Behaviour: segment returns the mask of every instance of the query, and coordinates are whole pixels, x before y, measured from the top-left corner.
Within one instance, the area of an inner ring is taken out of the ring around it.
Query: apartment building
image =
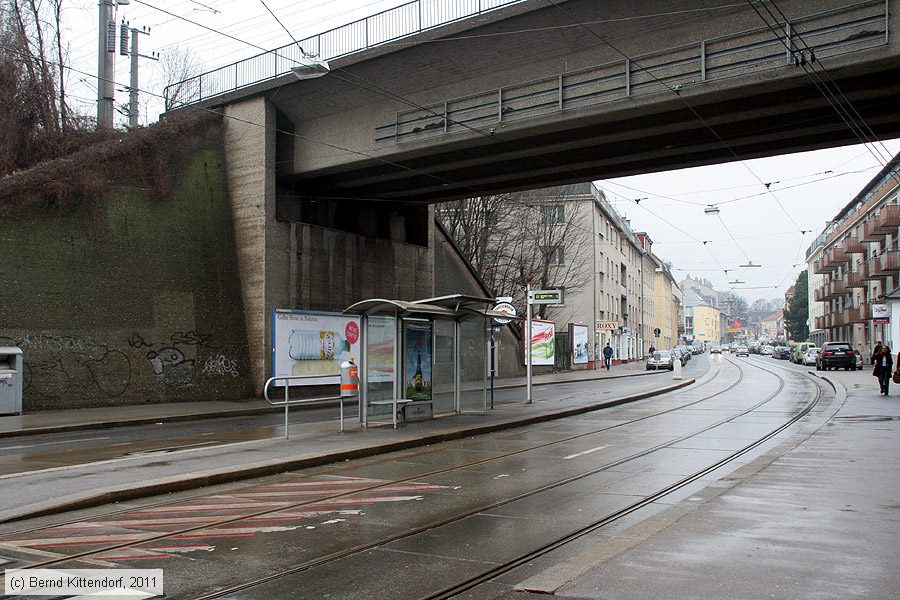
[[[608,343],[613,347],[615,361],[625,362],[643,358],[651,345],[658,348],[671,347],[677,343],[679,326],[678,320],[680,291],[668,267],[652,251],[652,240],[647,232],[633,232],[628,220],[620,215],[607,199],[603,191],[590,183],[528,192],[522,195],[531,204],[541,207],[540,214],[549,215],[559,227],[575,222],[578,230],[569,244],[563,239],[553,251],[556,268],[578,268],[578,276],[570,279],[578,281],[580,285],[565,289],[565,305],[551,310],[548,316],[556,322],[557,331],[564,330],[570,323],[590,325],[594,334],[589,341],[590,366],[601,359],[601,350]]]
[[[817,277],[810,277],[810,295],[814,302],[822,306],[821,311],[813,311],[812,333],[821,341],[847,340],[864,355],[869,353],[875,341],[887,341],[893,348],[900,340],[892,338],[890,318],[882,318],[882,310],[900,285],[900,206],[897,199],[900,182],[900,154],[898,154],[830,221],[823,232],[807,250],[808,271]]]

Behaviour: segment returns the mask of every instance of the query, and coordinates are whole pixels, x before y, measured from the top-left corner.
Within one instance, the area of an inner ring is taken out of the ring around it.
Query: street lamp
[[[321,77],[330,72],[330,68],[328,62],[307,54],[301,50],[302,54],[302,58],[298,60],[298,64],[291,68],[291,72],[300,80],[311,79]]]

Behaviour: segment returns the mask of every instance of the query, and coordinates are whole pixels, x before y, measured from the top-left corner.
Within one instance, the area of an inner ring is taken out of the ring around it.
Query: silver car
[[[646,370],[659,370],[661,369],[674,370],[674,362],[676,359],[674,352],[669,350],[661,350],[659,351],[655,351],[647,360]]]

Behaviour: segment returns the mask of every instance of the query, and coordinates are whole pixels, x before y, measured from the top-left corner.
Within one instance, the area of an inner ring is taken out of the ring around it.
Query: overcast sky
[[[654,253],[673,264],[677,278],[691,274],[709,279],[718,290],[732,289],[749,300],[781,296],[805,266],[805,251],[831,217],[859,192],[891,156],[900,151],[900,139],[871,147],[857,146],[597,182],[636,230],[646,231],[654,242]],[[291,36],[300,39],[404,3],[398,0],[132,0],[128,6],[119,6],[119,18],[128,20],[132,27],[150,27],[150,35],[141,38],[141,52],[163,54],[186,48],[195,54],[200,70],[210,70],[272,48],[291,43]],[[72,67],[90,74],[97,74],[98,0],[70,0],[64,17]],[[155,121],[162,108],[161,96],[165,80],[157,62],[141,60],[142,124]],[[68,88],[81,112],[96,114],[96,82],[91,76],[72,72]],[[124,86],[129,80],[127,58],[117,57],[117,80]],[[720,206],[718,215],[706,215],[704,208],[712,204]],[[119,92],[117,102],[127,103],[127,92]],[[762,266],[742,269],[738,266],[750,263]]]

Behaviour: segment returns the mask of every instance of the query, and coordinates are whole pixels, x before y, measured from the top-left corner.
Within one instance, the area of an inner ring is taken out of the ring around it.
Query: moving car
[[[849,370],[856,370],[857,366],[857,358],[856,353],[849,343],[845,341],[838,341],[834,342],[825,342],[821,348],[817,359],[816,370],[826,370],[842,368]]]
[[[656,370],[663,369],[674,370],[674,362],[676,359],[675,354],[669,350],[659,350],[661,351],[656,351],[647,359],[646,370]]]
[[[735,353],[737,357],[744,356],[750,357],[749,356],[749,350],[747,346],[742,345],[737,347]]]
[[[717,345],[713,345],[710,349],[710,354],[721,354],[722,352],[721,346]]]
[[[801,360],[804,366],[809,366],[816,365],[818,355],[820,351],[818,347],[814,347],[808,349],[804,354]]]

